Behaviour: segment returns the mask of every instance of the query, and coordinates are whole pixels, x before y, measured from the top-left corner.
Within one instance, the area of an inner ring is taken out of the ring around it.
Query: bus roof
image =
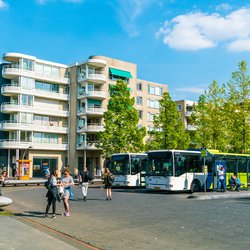
[[[115,153],[117,154],[112,154],[111,157],[113,156],[122,155],[147,155],[147,153]]]
[[[232,153],[228,153],[220,152],[219,150],[209,149],[207,150],[209,154],[214,155],[219,155],[234,156],[239,156],[239,157],[241,156],[250,157],[250,154],[242,154]]]
[[[198,150],[179,150],[175,149],[171,150],[166,150],[162,149],[164,150],[156,150],[148,151],[148,153],[152,153],[156,152],[154,153],[159,152],[173,152],[188,153],[194,153],[198,154],[202,153]]]

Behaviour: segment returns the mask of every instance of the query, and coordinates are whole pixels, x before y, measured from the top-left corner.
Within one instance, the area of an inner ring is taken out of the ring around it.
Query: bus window
[[[112,156],[111,160],[110,169],[111,172],[116,175],[125,175],[130,174],[129,160],[129,156],[127,155],[114,155],[116,156]]]
[[[133,159],[132,157],[131,162],[131,174],[134,174],[132,175],[139,173],[140,171],[140,160],[138,159]]]

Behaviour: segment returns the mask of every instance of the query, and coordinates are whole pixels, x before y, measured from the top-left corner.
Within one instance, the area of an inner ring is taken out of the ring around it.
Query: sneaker
[[[67,212],[63,212],[65,213],[62,213],[62,216],[66,216]]]
[[[111,200],[112,200],[112,197],[108,198]]]
[[[56,218],[56,215],[54,214],[53,213],[52,218]]]
[[[108,198],[107,196],[106,201],[110,199]]]
[[[83,200],[86,201],[86,196],[84,196]]]
[[[64,216],[69,217],[70,215],[70,213],[68,212],[64,214],[66,215]]]
[[[48,218],[48,214],[46,214],[45,213],[44,218]]]

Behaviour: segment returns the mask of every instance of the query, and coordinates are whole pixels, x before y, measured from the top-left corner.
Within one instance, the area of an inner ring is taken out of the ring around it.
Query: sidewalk
[[[0,242],[0,249],[5,250],[13,249],[26,250],[30,250],[37,249],[35,250],[54,249],[67,249],[71,250],[78,249],[74,247],[39,230],[33,227],[27,225],[19,221],[13,216],[0,216],[1,227]]]
[[[188,196],[187,198],[193,199],[192,198],[199,200],[206,200],[217,199],[221,199],[236,198],[234,199],[241,198],[250,198],[250,191],[246,190],[240,192],[234,191],[227,191],[223,193],[221,192],[216,191],[214,192],[204,192],[194,193]]]

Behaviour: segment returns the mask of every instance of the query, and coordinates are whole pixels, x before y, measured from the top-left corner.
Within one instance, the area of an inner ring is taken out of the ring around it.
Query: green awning
[[[130,72],[128,71],[118,70],[120,69],[109,68],[111,74],[113,75],[120,76],[126,78],[133,78]]]

